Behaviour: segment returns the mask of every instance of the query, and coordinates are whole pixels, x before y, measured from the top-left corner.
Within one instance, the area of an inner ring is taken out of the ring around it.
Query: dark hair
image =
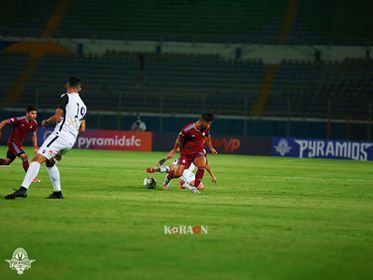
[[[81,79],[79,77],[75,76],[71,76],[68,80],[69,81],[67,81],[70,87],[74,87],[74,88],[80,85],[81,83]]]
[[[203,113],[200,118],[202,121],[209,122],[213,121],[214,115],[211,113]]]
[[[32,105],[30,105],[26,107],[26,112],[37,111],[37,107]]]

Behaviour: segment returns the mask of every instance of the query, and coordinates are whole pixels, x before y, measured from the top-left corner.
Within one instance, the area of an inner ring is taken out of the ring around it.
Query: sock
[[[40,168],[40,163],[36,162],[32,162],[29,167],[27,171],[23,181],[21,185],[23,187],[27,189],[29,188],[30,184],[31,184],[33,179],[36,178]]]
[[[205,168],[198,168],[197,172],[196,173],[195,179],[194,186],[198,188],[199,185],[204,175]]]
[[[26,157],[22,159],[22,164],[25,171],[26,173],[29,167],[28,157]]]
[[[192,190],[194,187],[190,185],[190,184],[185,182],[183,186],[187,189],[190,190]]]
[[[169,173],[170,172],[170,168],[167,166],[159,166],[161,167],[157,168],[157,171],[161,173]]]
[[[5,159],[0,159],[0,165],[9,165],[9,162]]]
[[[49,173],[50,178],[53,186],[53,188],[55,192],[59,192],[61,191],[60,176],[59,170],[55,164],[53,167],[49,167],[47,168]]]
[[[174,178],[174,171],[170,171],[166,178],[168,180],[170,180]]]

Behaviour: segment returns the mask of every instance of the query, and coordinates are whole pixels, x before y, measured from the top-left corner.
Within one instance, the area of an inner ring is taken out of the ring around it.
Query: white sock
[[[26,174],[22,183],[21,186],[26,188],[28,189],[31,184],[33,179],[37,177],[40,167],[40,163],[36,162],[31,162],[31,163]]]
[[[50,178],[53,186],[54,191],[61,191],[60,176],[59,170],[55,164],[53,167],[49,167],[47,168],[49,173]]]
[[[160,166],[159,168],[159,172],[162,173],[168,173],[170,170],[171,169],[167,166]]]
[[[191,184],[189,184],[185,182],[183,186],[187,189],[190,190],[192,190],[196,187],[189,185]]]

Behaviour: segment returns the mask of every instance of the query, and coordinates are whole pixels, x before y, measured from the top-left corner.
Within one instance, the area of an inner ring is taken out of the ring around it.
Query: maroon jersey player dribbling
[[[180,145],[180,155],[179,164],[182,164],[185,168],[189,168],[194,159],[198,157],[205,156],[205,152],[204,148],[205,144],[205,138],[209,136],[209,128],[203,129],[197,129],[195,123],[190,123],[182,128],[179,134],[180,142],[179,147]]]
[[[180,149],[180,157],[176,169],[167,176],[163,185],[164,189],[168,189],[169,185],[171,179],[180,177],[183,173],[185,168],[189,168],[192,162],[197,166],[198,170],[196,176],[194,184],[195,190],[197,193],[197,188],[203,177],[206,164],[206,157],[204,148],[206,143],[212,153],[216,155],[217,151],[213,148],[210,133],[210,129],[213,118],[213,115],[209,113],[204,113],[197,122],[188,124],[182,128],[176,141],[174,147],[170,152],[166,158],[170,158],[174,156],[176,152]]]
[[[27,171],[29,166],[28,158],[27,154],[23,151],[23,143],[25,139],[29,132],[33,133],[32,139],[34,147],[34,150],[37,150],[37,140],[36,131],[38,125],[36,121],[37,111],[36,107],[32,106],[28,106],[26,110],[26,115],[19,117],[14,117],[9,119],[3,120],[0,124],[0,137],[2,128],[7,125],[12,125],[12,131],[10,136],[7,142],[8,148],[7,153],[5,158],[0,159],[0,165],[10,165],[18,156],[22,161],[24,170]]]

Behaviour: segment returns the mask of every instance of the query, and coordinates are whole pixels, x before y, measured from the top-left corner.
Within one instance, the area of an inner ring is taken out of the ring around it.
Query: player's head
[[[35,120],[37,116],[37,110],[36,106],[30,105],[28,107],[27,105],[26,112],[26,116],[28,119],[29,120]]]
[[[210,128],[212,122],[214,117],[213,114],[209,113],[203,113],[200,118],[199,121],[201,123],[202,127],[206,129],[209,128]]]
[[[82,88],[81,85],[81,79],[79,77],[75,76],[71,76],[68,80],[65,86],[67,90],[69,93],[74,92],[80,92]]]

